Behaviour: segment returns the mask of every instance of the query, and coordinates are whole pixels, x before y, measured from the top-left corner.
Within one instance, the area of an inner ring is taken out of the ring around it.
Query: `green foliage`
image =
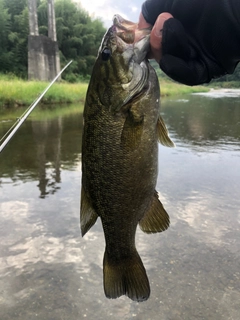
[[[27,48],[28,26],[28,19],[27,0],[0,0],[0,67],[0,71],[5,73],[10,72],[26,77],[27,69]]]
[[[10,14],[9,14],[7,9],[5,9],[3,0],[0,0],[0,64],[1,70],[2,72],[6,72],[10,71],[11,67],[12,53],[11,55],[8,51],[8,35],[10,31]]]
[[[26,81],[9,74],[7,76],[0,74],[0,110],[4,108],[13,106],[30,105],[46,88],[48,84],[44,82],[40,81]],[[79,101],[83,102],[85,97],[87,88],[87,84],[85,83],[70,84],[65,82],[57,82],[50,89],[41,101],[41,103],[47,104],[54,103],[67,103]]]
[[[211,83],[218,84],[222,86],[221,83],[232,82],[240,81],[240,64],[238,64],[233,74],[223,76],[219,78],[212,81]],[[236,87],[240,87],[240,83],[238,83],[238,86],[237,86],[236,82],[234,87]]]
[[[72,0],[55,0],[55,9],[57,36],[60,52],[61,64],[63,65],[70,60],[74,60],[70,68],[67,69],[63,76],[67,80],[71,82],[88,79],[103,35],[105,31],[102,21],[98,19],[92,19],[87,12]],[[0,0],[0,73],[6,73],[10,72],[24,78],[27,78],[28,42],[29,29],[28,12],[28,0]],[[47,0],[37,0],[39,33],[48,36],[48,31]]]
[[[97,19],[93,20],[85,10],[78,6],[70,0],[56,0],[55,6],[56,24],[58,42],[59,48],[63,56],[66,61],[73,59],[74,61],[70,69],[66,71],[63,76],[65,79],[69,79],[68,75],[71,73],[74,74],[76,80],[80,77],[87,77],[87,75],[91,74],[92,67],[96,57],[97,51],[104,33],[106,31],[101,21]],[[75,78],[71,75],[71,82]]]

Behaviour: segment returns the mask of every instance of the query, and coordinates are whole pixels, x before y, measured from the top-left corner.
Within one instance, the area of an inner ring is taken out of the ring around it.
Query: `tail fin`
[[[104,285],[104,289],[106,297],[112,299],[118,298],[122,295],[127,295],[131,299],[135,301],[141,302],[147,300],[150,294],[150,287],[147,275],[141,259],[136,250],[129,258],[125,258],[121,261],[116,261],[110,258],[105,250],[103,265]]]

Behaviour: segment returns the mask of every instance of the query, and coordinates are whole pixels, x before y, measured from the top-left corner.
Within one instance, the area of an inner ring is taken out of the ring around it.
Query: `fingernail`
[[[155,35],[159,37],[162,36],[163,26],[166,20],[168,20],[168,18],[164,18],[162,17],[157,23],[156,27],[155,28]]]
[[[161,14],[160,14],[155,24],[154,31],[156,36],[158,37],[162,36],[163,27],[166,20],[170,19],[168,18],[173,18],[173,16],[171,14],[167,13],[163,13]]]

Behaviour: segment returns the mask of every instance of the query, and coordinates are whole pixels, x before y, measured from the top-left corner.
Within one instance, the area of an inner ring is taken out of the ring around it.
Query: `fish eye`
[[[105,61],[109,60],[110,56],[111,58],[111,53],[110,49],[106,48],[104,48],[101,53],[102,57],[102,60]]]

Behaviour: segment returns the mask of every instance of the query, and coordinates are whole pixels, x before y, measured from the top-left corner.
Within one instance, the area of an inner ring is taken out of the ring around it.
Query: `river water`
[[[189,95],[162,101],[162,113],[177,148],[171,149],[159,146],[159,173],[157,187],[162,202],[171,217],[171,227],[161,234],[147,235],[138,230],[136,239],[137,247],[146,268],[151,286],[151,295],[148,301],[141,303],[133,302],[125,296],[111,301],[105,298],[102,283],[102,261],[104,249],[104,240],[100,220],[82,239],[80,235],[79,220],[81,169],[82,106],[71,106],[35,111],[0,155],[0,320],[65,319],[102,319],[177,320],[209,319],[239,320],[240,311],[240,95],[227,92],[219,94],[213,92],[209,95]],[[6,131],[20,111],[7,112],[0,114],[0,136]]]

